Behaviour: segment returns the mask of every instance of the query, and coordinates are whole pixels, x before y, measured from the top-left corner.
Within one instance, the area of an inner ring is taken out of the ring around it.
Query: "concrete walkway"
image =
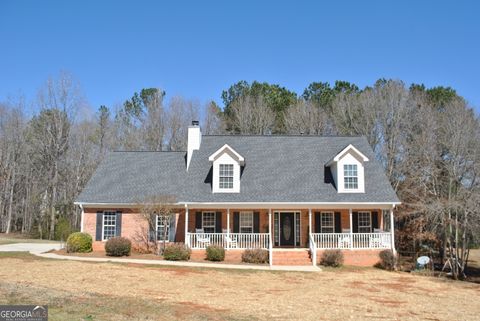
[[[53,250],[58,250],[62,248],[61,242],[50,242],[48,243],[16,243],[0,245],[0,252],[29,252],[32,254],[38,254],[46,252]]]
[[[275,266],[236,264],[212,263],[177,261],[149,260],[147,259],[120,258],[107,258],[85,257],[60,255],[55,253],[44,253],[53,250],[57,250],[62,247],[60,243],[17,243],[13,244],[0,245],[0,252],[9,252],[27,251],[34,255],[45,258],[53,259],[79,261],[90,262],[103,262],[126,263],[153,265],[188,267],[213,268],[224,269],[258,270],[273,271],[286,271],[309,272],[318,272],[322,269],[311,265],[303,266]]]

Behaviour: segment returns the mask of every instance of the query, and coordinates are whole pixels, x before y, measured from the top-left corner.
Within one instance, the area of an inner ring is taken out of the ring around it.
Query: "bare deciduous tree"
[[[273,110],[266,105],[262,96],[260,95],[255,96],[249,95],[244,95],[235,100],[231,105],[231,112],[233,116],[231,118],[232,123],[230,127],[234,128],[237,133],[242,134],[248,134],[263,135],[272,133],[275,123],[275,114]]]
[[[168,232],[169,228],[166,226],[170,224],[171,220],[175,218],[176,210],[175,203],[176,205],[176,197],[169,195],[156,195],[154,196],[146,197],[143,201],[138,203],[138,206],[142,215],[148,224],[148,236],[142,235],[143,239],[148,239],[147,247],[154,249],[157,254],[162,254],[166,247],[166,243],[168,239]],[[161,236],[158,233],[157,225],[159,221],[164,226],[160,230]],[[158,240],[162,239],[162,247],[158,249]]]

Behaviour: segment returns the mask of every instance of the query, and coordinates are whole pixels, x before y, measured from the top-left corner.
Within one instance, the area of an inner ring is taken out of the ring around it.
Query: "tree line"
[[[480,230],[480,186],[478,177],[480,169],[480,119],[466,100],[449,87],[428,88],[420,84],[407,85],[400,80],[380,79],[370,86],[362,88],[348,81],[314,82],[308,85],[302,93],[297,93],[277,84],[239,81],[222,92],[223,108],[212,101],[205,104],[179,96],[166,98],[166,92],[158,88],[144,88],[135,93],[123,103],[113,106],[99,106],[94,115],[86,116],[85,111],[94,110],[88,104],[77,81],[69,73],[61,73],[55,77],[47,80],[34,101],[27,103],[23,97],[17,97],[0,103],[0,231],[30,233],[43,238],[59,238],[65,229],[79,229],[80,211],[73,206],[73,201],[90,177],[106,152],[114,150],[143,150],[166,151],[185,150],[188,126],[192,120],[201,120],[203,134],[251,134],[264,135],[287,134],[320,135],[365,135],[403,203],[399,210],[399,237],[402,247],[409,247],[413,244],[426,243],[450,255],[467,260],[469,245],[477,243]]]

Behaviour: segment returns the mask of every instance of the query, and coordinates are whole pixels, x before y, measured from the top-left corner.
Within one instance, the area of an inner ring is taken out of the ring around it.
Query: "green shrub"
[[[68,219],[64,217],[60,217],[58,221],[55,226],[54,236],[55,240],[58,240],[63,241],[67,240],[69,235],[74,232],[72,228]]]
[[[396,258],[392,250],[386,249],[388,250],[384,250],[379,253],[380,261],[379,263],[380,267],[386,270],[390,271],[394,270],[397,262],[396,263]]]
[[[109,240],[105,243],[105,247],[106,255],[109,256],[129,256],[131,251],[131,242],[129,239],[122,237],[115,237],[108,239]]]
[[[66,248],[68,253],[73,253],[78,252],[82,253],[91,252],[92,250],[92,238],[89,234],[85,233],[78,232],[70,234],[70,235],[67,240],[67,246]]]
[[[269,261],[269,254],[268,250],[260,249],[248,249],[243,252],[242,257],[242,262],[249,263],[261,264],[270,262]]]
[[[225,252],[224,248],[217,245],[211,245],[206,248],[206,259],[210,261],[223,261],[225,257]]]
[[[173,245],[168,245],[165,249],[163,253],[163,257],[165,260],[176,261],[188,261],[190,258],[191,252],[190,248],[189,248],[183,244],[171,244]]]
[[[321,260],[321,265],[333,267],[339,267],[343,265],[344,259],[343,253],[339,250],[326,250],[322,253]]]

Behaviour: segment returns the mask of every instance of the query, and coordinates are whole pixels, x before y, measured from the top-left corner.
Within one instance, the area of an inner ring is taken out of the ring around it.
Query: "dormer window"
[[[365,163],[369,161],[367,157],[352,145],[349,145],[325,164],[329,167],[338,192],[341,193],[365,193]]]
[[[358,188],[358,174],[357,165],[355,164],[345,164],[344,167],[344,188],[347,190],[357,190]]]
[[[234,173],[233,164],[220,164],[219,167],[219,188],[222,189],[232,189],[233,187]]]
[[[243,157],[231,147],[226,144],[209,157],[209,160],[212,164],[212,193],[240,193],[240,185],[241,167],[245,165],[245,161]]]

